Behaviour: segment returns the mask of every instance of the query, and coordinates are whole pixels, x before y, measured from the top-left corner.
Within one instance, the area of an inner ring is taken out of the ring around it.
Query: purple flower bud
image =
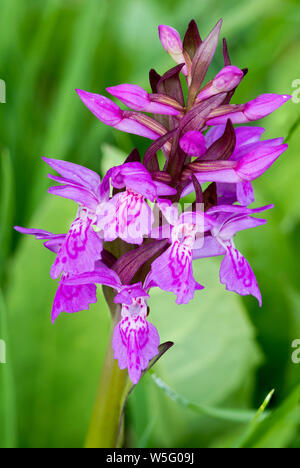
[[[143,111],[149,105],[150,101],[148,93],[142,88],[136,85],[128,84],[122,84],[115,86],[106,88],[106,91],[120,100],[126,105],[131,108],[139,111]]]
[[[144,89],[139,86],[130,84],[122,84],[117,86],[106,88],[109,93],[117,98],[130,108],[138,111],[142,111],[152,113],[164,114],[171,115],[177,115],[181,112],[170,105],[159,102],[159,95],[153,95],[158,97],[155,101],[152,101],[152,96],[147,93]]]
[[[239,84],[242,79],[244,75],[242,71],[238,67],[234,66],[226,66],[219,72],[213,80],[213,87],[217,89],[220,92],[228,92],[235,88]]]
[[[206,149],[206,145],[205,138],[201,132],[197,131],[188,131],[180,140],[180,146],[183,151],[188,155],[197,157],[201,156],[205,153]]]
[[[244,105],[238,106],[232,105],[230,106],[226,105],[222,106],[211,113],[207,121],[207,125],[216,125],[225,124],[229,117],[233,124],[248,123],[248,122],[260,119],[270,114],[290,99],[291,99],[291,95],[279,95],[271,93],[261,95]],[[222,108],[224,108],[224,113],[222,113]]]
[[[158,27],[159,33],[159,37],[162,44],[165,50],[172,56],[178,56],[178,55],[182,54],[183,47],[181,39],[179,34],[177,30],[169,26],[165,25],[161,25]]]
[[[109,99],[101,95],[91,93],[81,90],[77,89],[76,91],[83,102],[94,115],[106,125],[115,126],[120,123],[123,117],[122,112],[118,105]]]
[[[265,172],[279,157],[283,153],[287,150],[288,146],[287,144],[282,144],[277,146],[267,145],[263,145],[260,147],[255,149],[241,158],[238,162],[236,169],[236,174],[243,180],[249,181],[253,180],[257,178]]]
[[[266,172],[279,157],[283,153],[287,150],[288,146],[287,144],[282,144],[274,146],[273,144],[264,144],[263,141],[261,146],[252,149],[237,161],[214,161],[204,162],[198,165],[198,171],[194,173],[199,183],[212,182],[231,184],[238,184],[246,181],[248,182],[254,180]],[[191,183],[185,187],[181,194],[182,198],[193,191],[193,184]]]
[[[228,92],[234,89],[241,81],[244,75],[242,71],[238,67],[232,66],[226,66],[219,72],[213,80],[206,85],[198,95],[197,101],[201,101],[210,97],[211,96],[218,94],[222,92]]]
[[[259,96],[253,100],[248,102],[245,109],[244,114],[248,121],[257,120],[266,116],[270,114],[290,99],[292,97],[288,95],[280,95],[271,93],[269,94],[263,94]]]
[[[158,122],[148,116],[134,112],[126,111],[121,110],[119,106],[109,99],[101,95],[91,93],[80,90],[76,90],[80,98],[89,110],[101,121],[106,124],[125,132],[142,136],[154,140],[166,133],[166,129]]]
[[[158,29],[159,31],[159,37],[162,44],[167,53],[171,56],[176,63],[180,64],[185,63],[185,59],[183,53],[183,45],[178,31],[171,27],[166,25],[160,25]],[[186,76],[187,72],[186,67],[181,70]]]

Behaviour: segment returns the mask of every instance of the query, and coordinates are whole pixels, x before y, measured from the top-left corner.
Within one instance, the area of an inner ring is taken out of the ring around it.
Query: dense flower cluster
[[[61,312],[72,313],[87,309],[97,301],[97,284],[114,289],[114,304],[120,304],[120,320],[114,331],[113,341],[114,355],[121,369],[127,368],[132,382],[136,384],[152,358],[157,355],[160,340],[157,330],[148,320],[148,302],[150,288],[157,287],[175,294],[177,304],[185,304],[192,300],[196,291],[204,288],[194,280],[193,269],[196,259],[221,255],[220,280],[227,290],[243,295],[254,295],[261,305],[261,295],[253,272],[245,257],[235,248],[234,237],[239,231],[264,224],[265,220],[252,216],[272,207],[248,208],[255,201],[251,181],[262,175],[287,148],[282,139],[261,140],[264,128],[246,125],[234,128],[233,124],[246,124],[268,115],[289,99],[287,95],[263,94],[245,104],[230,104],[233,94],[248,71],[231,65],[225,39],[223,45],[224,67],[212,80],[203,85],[204,79],[217,47],[221,25],[221,20],[203,42],[200,37],[196,23],[192,20],[182,42],[178,32],[169,26],[160,25],[159,34],[162,45],[178,65],[161,76],[154,70],[150,71],[151,94],[137,85],[123,84],[107,88],[107,92],[133,110],[124,110],[107,97],[77,90],[80,99],[100,121],[117,129],[153,140],[143,158],[134,149],[122,165],[111,168],[101,181],[99,175],[88,169],[66,161],[42,158],[58,175],[48,175],[59,184],[48,189],[51,194],[70,199],[78,204],[77,214],[67,234],[55,234],[37,229],[15,228],[20,232],[33,235],[55,254],[51,277],[59,280],[52,312],[53,323]],[[180,204],[187,195],[193,199],[188,208],[181,213]],[[187,87],[187,99],[182,88],[181,74],[185,76]]]

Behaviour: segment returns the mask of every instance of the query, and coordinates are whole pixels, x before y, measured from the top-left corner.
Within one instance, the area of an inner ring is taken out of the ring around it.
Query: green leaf
[[[214,418],[223,420],[236,422],[241,423],[245,423],[251,421],[251,420],[255,414],[255,411],[247,410],[233,410],[221,408],[216,408],[208,406],[196,404],[179,395],[170,388],[162,379],[155,375],[154,371],[150,371],[153,380],[158,387],[171,399],[183,407],[192,411],[196,413]]]
[[[262,404],[256,413],[248,427],[245,434],[240,438],[238,443],[235,444],[236,449],[237,448],[242,444],[244,440],[246,440],[250,433],[254,432],[254,431],[262,419],[262,417],[266,415],[265,411],[267,406],[268,406],[275,391],[273,388],[268,394],[264,400]]]
[[[299,415],[300,393],[300,384],[292,392],[281,405],[268,416],[260,422],[256,419],[250,431],[242,441],[238,445],[239,448],[276,448],[285,447],[293,436],[296,428],[299,426]]]

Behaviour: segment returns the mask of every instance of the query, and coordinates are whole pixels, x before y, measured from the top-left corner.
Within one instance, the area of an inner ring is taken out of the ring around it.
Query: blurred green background
[[[292,82],[299,78],[300,6],[297,0],[197,0],[25,0],[0,0],[0,78],[7,83],[6,104],[0,104],[0,176],[0,338],[7,344],[7,365],[0,364],[0,447],[81,447],[84,442],[110,330],[110,319],[103,298],[88,312],[61,316],[54,327],[50,320],[50,310],[56,286],[49,276],[49,269],[54,257],[38,242],[12,232],[13,223],[65,233],[75,213],[74,203],[47,196],[47,169],[41,161],[41,155],[74,161],[100,171],[119,162],[119,158],[136,146],[143,152],[148,143],[141,138],[124,134],[101,124],[82,104],[74,91],[75,87],[103,94],[106,86],[129,82],[148,88],[147,75],[152,66],[161,73],[174,65],[158,41],[157,27],[160,23],[172,25],[183,34],[191,18],[196,19],[202,36],[206,35],[221,16],[224,20],[222,34],[227,38],[233,65],[249,68],[249,72],[235,96],[234,102],[244,102],[266,92],[292,94]],[[299,403],[300,364],[291,363],[292,341],[300,338],[300,288],[299,277],[300,191],[299,126],[289,138],[289,151],[255,185],[258,204],[275,203],[275,209],[268,213],[268,226],[240,234],[236,242],[255,270],[265,302],[261,310],[253,298],[242,299],[224,290],[218,281],[219,260],[203,260],[196,264],[197,276],[206,289],[188,306],[176,307],[172,295],[155,292],[151,300],[152,321],[158,327],[162,340],[174,340],[175,344],[154,370],[176,393],[173,399],[147,374],[130,398],[126,414],[126,446],[131,447],[300,447],[300,424]],[[287,136],[300,114],[300,103],[290,102],[261,123],[267,130],[265,137]],[[276,390],[268,409],[273,411],[261,424],[247,423],[251,414],[237,411],[258,408],[271,389]],[[204,415],[201,404],[230,410],[224,417]],[[219,70],[223,66],[220,46],[209,74]]]

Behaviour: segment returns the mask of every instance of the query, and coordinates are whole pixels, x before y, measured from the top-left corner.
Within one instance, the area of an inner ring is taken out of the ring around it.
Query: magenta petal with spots
[[[122,286],[119,290],[118,294],[115,296],[114,301],[115,303],[131,305],[134,298],[138,297],[149,298],[149,294],[143,289],[142,284],[141,282],[132,285]]]
[[[94,270],[96,260],[100,260],[103,247],[102,241],[93,228],[93,221],[88,217],[78,217],[72,224],[70,229],[61,246],[51,270],[51,277],[54,279],[58,278],[61,273],[68,273],[74,275]]]
[[[194,251],[194,259],[221,255],[225,255],[221,265],[220,274],[220,280],[222,284],[225,284],[227,289],[235,292],[241,295],[252,295],[257,298],[261,306],[261,295],[253,272],[247,261],[234,246],[233,237],[240,231],[260,226],[267,222],[263,219],[251,217],[253,214],[262,212],[273,207],[272,205],[251,209],[242,206],[234,205],[223,205],[214,207],[208,210],[210,220],[215,219],[215,225],[211,231],[212,236],[206,237],[203,247]]]
[[[125,241],[132,244],[141,244],[146,236],[150,233],[154,219],[152,211],[150,207],[145,201],[143,196],[129,189],[124,192],[115,195],[110,202],[103,204],[98,214],[98,220],[97,225],[99,229],[103,231],[103,236],[106,241],[111,241],[119,237]]]
[[[165,253],[164,253],[152,263],[151,272],[151,278],[157,285],[161,289],[169,292],[173,292],[177,297],[176,302],[178,304],[185,304],[193,299],[195,290],[203,289],[203,287],[196,282],[193,275],[192,260],[192,250],[180,242],[178,241],[172,244]]]
[[[147,169],[141,163],[137,162],[130,162],[114,167],[107,172],[106,178],[110,178],[112,186],[116,188],[121,189],[125,187],[131,189],[147,198],[152,201],[154,201],[157,194],[156,186],[152,179],[151,175]]]
[[[158,353],[158,347],[160,341],[158,331],[152,324],[147,321],[147,304],[144,298],[140,297],[134,299],[131,305],[122,304],[121,320],[114,330],[113,341],[114,358],[117,359],[120,369],[128,368],[129,376],[133,384],[137,384],[140,380],[142,371],[146,369],[149,363]]]
[[[89,309],[90,304],[97,302],[97,298],[96,293],[97,289],[94,284],[74,285],[65,285],[62,281],[59,285],[54,301],[53,305],[51,318],[53,323],[54,323],[57,317],[63,312],[71,313],[75,313],[80,311]]]
[[[236,185],[236,197],[238,202],[242,205],[247,206],[251,204],[255,201],[254,190],[252,185],[251,182],[245,181]]]
[[[254,274],[249,264],[239,251],[234,247],[233,243],[229,243],[226,247],[227,252],[221,264],[220,273],[220,280],[222,284],[226,285],[226,289],[237,293],[243,296],[250,295],[254,296],[258,300],[260,307],[262,304],[262,300],[260,291]]]
[[[214,220],[205,215],[201,212],[184,212],[179,216],[177,205],[173,206],[169,200],[163,200],[158,204],[169,225],[169,229],[163,229],[160,233],[166,233],[171,245],[165,252],[153,261],[149,278],[152,281],[163,290],[172,292],[177,296],[176,300],[177,304],[188,303],[194,296],[195,289],[196,291],[204,288],[195,281],[193,274],[192,259],[193,261],[193,250],[203,243],[203,232],[213,226]]]

